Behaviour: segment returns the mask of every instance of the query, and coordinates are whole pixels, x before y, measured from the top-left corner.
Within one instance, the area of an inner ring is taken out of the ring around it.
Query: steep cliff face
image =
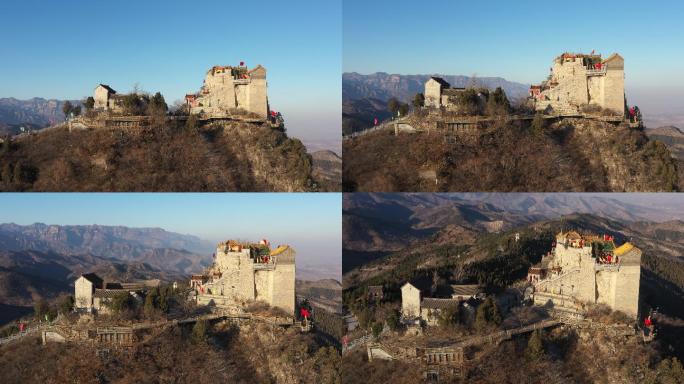
[[[672,160],[670,152],[662,142],[649,140],[647,136],[641,131],[592,120],[580,119],[567,119],[554,125],[552,129],[569,131],[570,135],[568,143],[577,149],[579,155],[582,156],[596,175],[603,175],[607,189],[611,191],[625,192],[648,191],[672,191],[678,188],[676,161]]]
[[[312,177],[312,159],[299,139],[288,138],[285,133],[266,127],[243,123],[220,123],[196,129],[165,126],[132,130],[110,129],[75,130],[71,132],[65,128],[54,128],[34,135],[15,138],[0,150],[0,190],[13,191],[296,191],[306,191],[320,189]]]
[[[238,343],[244,346],[243,351],[250,358],[256,371],[260,376],[269,378],[274,382],[286,384],[295,384],[305,382],[328,383],[339,383],[341,358],[338,351],[331,347],[324,347],[318,344],[311,334],[300,334],[295,327],[287,330],[259,323],[247,323],[240,326]]]
[[[389,130],[370,133],[344,142],[343,187],[346,191],[528,191],[550,192],[555,191],[670,191],[680,189],[677,165],[666,146],[660,142],[650,141],[642,131],[595,120],[581,119],[564,119],[534,130],[530,121],[492,122],[478,129],[447,134],[435,131],[395,136]]]

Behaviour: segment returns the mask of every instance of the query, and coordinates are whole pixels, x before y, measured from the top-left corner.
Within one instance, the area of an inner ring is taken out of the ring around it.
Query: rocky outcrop
[[[650,141],[643,131],[594,119],[566,118],[559,121],[550,120],[536,130],[529,120],[493,120],[478,123],[475,128],[448,130],[434,128],[428,132],[395,135],[388,130],[374,132],[344,141],[343,187],[345,191],[389,192],[394,191],[448,191],[455,192],[478,191],[523,191],[530,192],[577,191],[631,192],[636,191],[671,191],[680,189],[677,163],[664,144],[658,141]],[[436,175],[428,178],[422,175]]]
[[[671,191],[677,188],[677,168],[667,147],[658,141],[650,141],[642,131],[629,128],[623,125],[616,126],[612,124],[594,120],[573,118],[575,119],[565,119],[551,128],[570,131],[571,135],[569,143],[587,163],[594,176],[605,178],[607,190],[618,192],[663,191]]]
[[[167,125],[144,127],[132,129],[110,128],[75,130],[59,127],[41,133],[14,138],[11,143],[0,148],[0,190],[13,191],[195,191],[281,191],[285,192],[321,190],[312,178],[312,161],[301,141],[287,136],[284,132],[256,124],[237,122],[223,122],[204,126],[198,129]]]

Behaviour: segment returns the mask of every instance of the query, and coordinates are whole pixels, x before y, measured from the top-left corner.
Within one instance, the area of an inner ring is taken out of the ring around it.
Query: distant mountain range
[[[19,133],[22,126],[28,129],[39,129],[62,122],[65,120],[62,110],[65,100],[34,98],[26,100],[21,100],[13,98],[0,98],[0,135],[10,134],[11,135]],[[77,100],[69,100],[72,104],[77,105],[81,102]]]
[[[126,281],[157,279],[164,281],[185,279],[189,273],[200,271],[211,262],[212,244],[193,236],[169,232],[159,228],[132,228],[119,226],[82,225],[64,226],[37,223],[32,225],[0,224],[0,303],[6,306],[6,310],[12,312],[11,318],[24,313],[23,308],[32,305],[36,297],[51,299],[61,294],[70,292],[74,281],[81,273],[94,272],[107,280]],[[0,322],[8,320],[3,317]]]
[[[418,193],[392,194],[374,193],[344,194],[343,201],[343,272],[363,263],[402,249],[413,242],[428,238],[446,229],[463,237],[475,233],[505,231],[518,226],[526,225],[543,220],[555,220],[565,215],[578,214],[588,214],[623,222],[684,220],[684,206],[672,205],[668,209],[646,202],[640,204],[598,195],[584,195],[557,193],[552,194],[534,193],[470,193],[466,194]]]
[[[342,100],[356,100],[370,98],[386,101],[393,97],[405,102],[410,102],[416,93],[423,93],[425,82],[432,76],[438,76],[450,83],[452,87],[464,87],[472,85],[493,89],[497,87],[502,87],[510,99],[526,97],[530,85],[513,82],[499,77],[472,77],[460,75],[430,75],[426,74],[412,75],[389,74],[381,72],[365,75],[354,72],[342,74]]]
[[[213,245],[194,236],[174,233],[158,228],[133,228],[118,226],[85,225],[81,226],[62,226],[38,223],[25,226],[13,224],[0,224],[0,249],[10,251],[33,250],[43,252],[53,252],[63,255],[80,255],[87,254],[128,263],[144,263],[156,269],[177,273],[191,273],[199,270],[210,263]]]

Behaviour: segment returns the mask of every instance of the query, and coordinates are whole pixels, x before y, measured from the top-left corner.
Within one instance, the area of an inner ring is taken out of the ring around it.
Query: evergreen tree
[[[198,124],[198,120],[196,116],[196,115],[191,114],[186,121],[186,130],[190,132],[193,132],[197,130]]]
[[[414,97],[412,101],[413,106],[415,109],[419,109],[423,107],[424,106],[425,98],[423,93],[417,93]]]
[[[400,105],[400,103],[396,98],[392,97],[394,98],[390,98],[388,102],[388,111],[392,113],[392,116],[396,116],[397,110],[398,112]]]
[[[95,102],[93,97],[91,96],[89,97],[87,97],[83,103],[83,104],[87,111],[91,110],[94,108],[94,104]]]
[[[73,296],[67,296],[60,302],[59,307],[59,312],[63,314],[67,314],[71,312],[73,308],[74,303],[74,299]]]
[[[537,136],[541,136],[544,132],[545,124],[543,117],[541,113],[536,113],[531,123],[532,133]]]
[[[66,101],[63,105],[62,110],[66,118],[68,118],[73,109],[73,105],[69,102],[71,101]]]
[[[441,326],[450,326],[458,324],[460,321],[460,304],[453,304],[446,308],[440,313],[440,317],[438,319],[438,324]]]
[[[386,321],[388,325],[391,330],[396,330],[398,327],[400,322],[400,318],[398,313],[396,310],[392,310],[392,311],[389,315]]]
[[[379,336],[383,329],[383,324],[379,322],[375,322],[371,327],[371,330],[374,338],[376,338]]]
[[[399,106],[399,115],[401,116],[405,116],[408,114],[409,108],[408,104],[402,103]]]
[[[116,294],[107,305],[113,312],[118,313],[126,311],[133,308],[134,303],[128,291],[124,291]]]
[[[193,342],[198,343],[204,343],[207,339],[207,324],[206,320],[202,319],[197,321],[193,327],[192,332],[192,338]]]
[[[169,296],[167,288],[163,288],[159,290],[158,307],[159,308],[161,312],[165,313],[168,311],[169,307]]]
[[[159,304],[159,292],[158,288],[155,288],[150,291],[145,299],[145,302],[143,308],[145,314],[150,315],[156,312],[158,308]]]
[[[39,298],[34,304],[34,315],[39,319],[43,319],[46,314],[48,313],[49,309],[49,305],[47,301],[43,298]]]
[[[487,314],[488,309],[486,308],[487,303],[486,301],[479,305],[477,309],[474,323],[474,327],[479,331],[483,330],[488,327]]]
[[[164,97],[162,96],[160,92],[157,92],[150,100],[149,104],[151,108],[154,112],[164,112],[168,111],[168,106],[165,101]]]
[[[525,353],[528,358],[532,360],[536,360],[542,357],[544,353],[543,339],[543,335],[541,330],[535,330],[531,335],[528,341],[527,347]]]
[[[500,115],[507,114],[510,110],[510,103],[504,91],[501,87],[497,87],[493,92],[489,94],[487,106],[490,115]]]
[[[500,325],[503,319],[497,304],[495,300],[490,296],[488,299],[490,303],[488,307],[488,314],[487,318],[488,322],[490,322],[496,325]]]

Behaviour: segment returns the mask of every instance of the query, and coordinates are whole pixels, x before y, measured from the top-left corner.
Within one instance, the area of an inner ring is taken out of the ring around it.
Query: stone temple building
[[[575,315],[581,312],[585,304],[607,304],[611,309],[621,311],[634,318],[638,316],[641,260],[642,252],[629,242],[616,246],[611,236],[581,235],[576,231],[558,233],[555,242],[550,253],[542,258],[541,264],[530,268],[528,275],[528,281],[532,282],[534,288],[533,299],[536,305],[546,306],[558,312]]]
[[[107,305],[116,295],[126,292],[135,299],[141,301],[148,290],[160,286],[160,281],[156,279],[137,282],[108,282],[93,273],[87,273],[80,276],[75,282],[74,307],[76,310],[94,313],[109,313],[109,309]]]
[[[249,70],[242,62],[239,66],[215,66],[208,70],[203,85],[198,93],[186,95],[185,99],[190,109],[190,113],[221,117],[233,114],[238,110],[254,113],[261,118],[267,118],[269,114],[269,108],[267,94],[266,69],[260,65]]]
[[[530,86],[529,97],[535,110],[566,115],[578,114],[583,106],[590,105],[595,105],[611,111],[616,115],[625,115],[624,66],[624,59],[616,52],[604,60],[600,54],[589,54],[565,53],[555,58],[550,75],[543,83]]]
[[[99,84],[94,91],[94,109],[100,111],[123,112],[122,96],[109,86],[104,84]]]
[[[436,108],[453,106],[457,104],[456,99],[459,93],[463,92],[466,88],[452,88],[450,84],[440,77],[432,76],[425,84],[424,94],[425,98],[424,106]]]
[[[415,286],[408,281],[401,287],[402,301],[401,314],[403,319],[407,321],[418,319],[422,320],[428,325],[433,326],[438,324],[439,317],[444,310],[452,306],[458,306],[467,301],[476,298],[480,290],[479,285],[451,285],[447,288],[451,297],[438,298],[428,297],[422,297],[421,291]]]
[[[295,308],[295,258],[296,252],[289,245],[281,245],[272,250],[267,240],[263,240],[257,244],[243,243],[236,241],[230,240],[218,244],[213,265],[208,268],[203,275],[192,275],[191,285],[196,291],[198,304],[230,307],[243,305],[250,301],[263,301],[271,306],[280,308],[289,314],[294,316]]]

